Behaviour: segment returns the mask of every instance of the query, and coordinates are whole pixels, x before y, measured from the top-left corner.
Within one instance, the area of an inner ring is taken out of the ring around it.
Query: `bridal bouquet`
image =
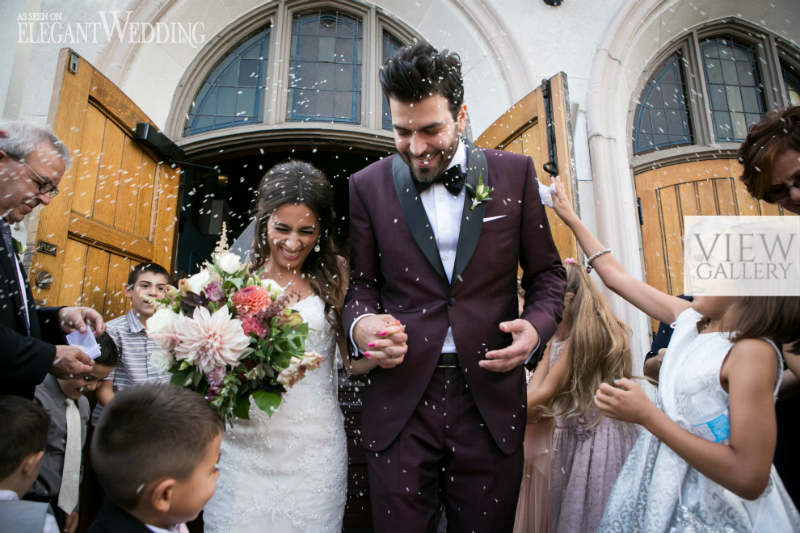
[[[321,363],[321,355],[304,351],[309,326],[291,306],[297,299],[296,295],[284,292],[275,281],[261,279],[260,272],[250,272],[249,265],[243,264],[238,255],[229,252],[223,236],[211,258],[198,273],[180,282],[178,288],[171,287],[163,299],[158,300],[157,310],[146,324],[147,334],[158,342],[164,351],[152,356],[151,361],[157,368],[172,373],[172,384],[196,391],[204,396],[218,411],[227,426],[237,418],[248,419],[251,396],[259,408],[271,415],[278,407],[285,391]]]

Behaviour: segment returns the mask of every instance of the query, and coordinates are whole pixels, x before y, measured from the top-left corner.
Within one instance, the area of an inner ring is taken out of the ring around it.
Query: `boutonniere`
[[[24,254],[25,248],[24,244],[19,241],[19,240],[12,236],[12,242],[14,249],[14,250],[18,256],[22,257]]]
[[[493,189],[482,182],[482,175],[479,177],[477,185],[473,188],[470,184],[465,184],[466,187],[472,199],[472,203],[470,209],[473,210],[479,205],[492,199],[491,196]]]

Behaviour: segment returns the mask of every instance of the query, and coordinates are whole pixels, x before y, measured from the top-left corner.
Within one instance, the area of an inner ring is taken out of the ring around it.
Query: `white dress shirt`
[[[463,211],[466,188],[462,188],[458,195],[452,195],[442,183],[436,183],[421,193],[420,198],[433,231],[439,253],[448,281],[451,281],[455,260],[460,231],[460,227]],[[466,149],[463,140],[459,140],[459,145],[447,169],[460,164],[462,173],[466,171]],[[455,353],[456,349],[452,332],[452,327],[449,326],[440,353]]]
[[[452,195],[442,183],[436,183],[429,187],[419,195],[432,229],[443,266],[449,282],[451,279],[456,258],[457,245],[460,233],[460,227],[464,204],[466,188],[462,188],[458,195]],[[458,146],[446,170],[460,164],[462,172],[466,172],[466,146],[460,138]],[[455,353],[456,349],[451,328],[449,325],[440,353]],[[362,315],[355,319],[350,329],[350,336],[355,352],[359,351],[353,339],[354,327],[361,318],[373,315],[371,313]]]
[[[148,529],[154,533],[188,533],[188,527],[184,524],[178,524],[167,529],[161,528],[148,524],[144,524]]]

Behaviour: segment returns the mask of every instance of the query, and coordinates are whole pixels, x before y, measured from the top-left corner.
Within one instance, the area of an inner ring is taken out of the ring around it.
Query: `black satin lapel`
[[[439,252],[430,223],[411,177],[410,170],[403,160],[398,155],[394,155],[392,163],[392,169],[394,185],[407,223],[414,240],[428,261],[442,278],[447,279],[444,270]]]
[[[15,261],[18,261],[16,254],[12,251],[10,254],[2,242],[3,238],[0,238],[0,254],[2,254],[3,258],[0,262],[2,265],[2,270],[5,270],[6,276],[10,283],[12,292],[12,296],[16,305],[16,309],[21,313],[25,313],[22,308],[23,302],[22,294],[20,291],[25,290],[24,286],[15,291],[12,287],[19,287],[18,276]],[[24,324],[24,314],[22,314],[22,320]]]
[[[472,198],[468,190],[466,192],[456,256],[451,284],[453,286],[465,269],[476,249],[482,226],[485,209],[485,203],[480,204],[471,210]],[[489,185],[488,176],[488,169],[485,155],[482,150],[470,144],[465,142],[467,151],[467,170],[466,183],[475,191],[480,177],[485,185]]]

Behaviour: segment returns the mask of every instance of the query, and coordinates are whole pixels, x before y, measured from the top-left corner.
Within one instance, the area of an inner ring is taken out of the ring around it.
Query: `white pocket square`
[[[506,217],[508,215],[496,215],[498,216],[487,217],[483,219],[483,222],[489,222]]]

